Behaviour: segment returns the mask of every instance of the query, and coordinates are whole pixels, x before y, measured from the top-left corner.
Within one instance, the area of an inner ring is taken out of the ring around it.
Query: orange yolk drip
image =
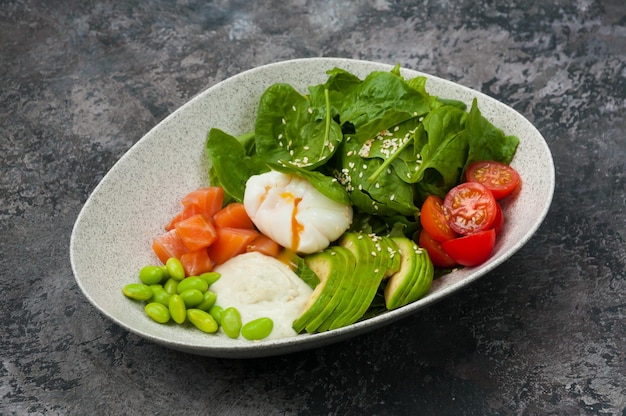
[[[285,192],[280,195],[287,202],[293,202],[293,208],[291,218],[291,228],[292,234],[291,249],[296,251],[300,243],[300,233],[304,230],[304,226],[298,222],[297,217],[298,210],[298,206],[302,199],[295,197],[291,192]]]

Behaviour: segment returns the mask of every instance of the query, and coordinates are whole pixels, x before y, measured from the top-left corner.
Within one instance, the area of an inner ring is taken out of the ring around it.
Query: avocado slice
[[[386,257],[387,259],[387,269],[384,278],[385,279],[396,273],[400,269],[401,263],[401,257],[398,246],[391,237],[383,236],[381,239],[381,244],[383,251],[387,253]]]
[[[378,290],[382,281],[389,274],[389,267],[394,268],[394,262],[388,248],[391,239],[370,234],[357,234],[356,239],[352,236],[346,235],[347,238],[341,240],[340,244],[352,249],[356,252],[354,257],[357,257],[357,274],[360,282],[358,292],[353,299],[348,310],[334,322],[330,325],[330,330],[351,324],[359,320],[365,313],[370,306]],[[399,254],[396,259],[399,267]]]
[[[358,275],[355,272],[356,259],[350,250],[340,246],[334,246],[327,249],[335,260],[335,264],[336,274],[338,275],[337,284],[330,295],[331,297],[319,313],[310,320],[306,325],[307,332],[323,332],[329,328],[324,322],[342,312],[338,308],[346,297],[352,297],[354,293]]]
[[[347,232],[340,241],[339,245],[349,250],[355,258],[355,269],[351,280],[350,281],[350,286],[337,309],[335,313],[320,326],[318,330],[320,331],[336,329],[351,324],[359,318],[354,316],[362,303],[367,303],[367,307],[371,301],[368,295],[371,290],[376,290],[380,283],[381,277],[377,275],[376,271],[379,267],[381,256],[377,257],[372,255],[374,248],[370,236],[361,233],[351,232]]]
[[[424,296],[429,290],[432,284],[434,273],[434,267],[430,258],[425,250],[420,247],[415,254],[421,258],[421,269],[416,280],[414,280],[410,289],[402,299],[402,306],[413,302]]]
[[[306,266],[316,274],[319,279],[319,283],[315,288],[311,296],[305,305],[303,313],[293,322],[292,326],[297,333],[301,333],[305,329],[306,325],[320,313],[331,299],[346,271],[342,267],[338,267],[339,259],[334,253],[334,248],[329,248],[321,252],[308,255],[304,258]]]
[[[432,282],[433,272],[432,264],[426,252],[419,247],[414,241],[404,237],[394,237],[393,240],[398,247],[401,257],[401,262],[400,269],[390,277],[387,285],[384,290],[384,296],[387,309],[390,310],[398,308],[416,300],[427,292]],[[427,263],[431,263],[430,267]]]

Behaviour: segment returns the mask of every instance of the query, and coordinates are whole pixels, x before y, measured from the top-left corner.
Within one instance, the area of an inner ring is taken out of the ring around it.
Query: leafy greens
[[[341,203],[352,203],[355,213],[353,228],[363,231],[385,228],[388,233],[402,229],[407,235],[415,229],[415,218],[424,199],[430,194],[444,196],[449,189],[458,184],[469,163],[481,160],[511,161],[519,142],[518,137],[506,135],[481,115],[475,98],[468,112],[463,102],[432,96],[426,90],[426,77],[402,78],[399,64],[390,71],[374,71],[363,80],[340,68],[330,69],[326,83],[308,87],[308,94],[302,94],[289,85],[280,83],[270,86],[260,98],[254,132],[238,137],[214,128],[209,131],[206,146],[211,165],[209,173],[212,184],[222,186],[231,200],[242,201],[247,180],[250,176],[274,169],[304,177],[326,196]]]

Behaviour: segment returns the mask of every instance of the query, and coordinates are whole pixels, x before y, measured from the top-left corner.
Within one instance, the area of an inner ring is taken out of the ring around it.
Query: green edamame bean
[[[166,265],[170,278],[177,280],[183,280],[185,277],[185,273],[184,268],[182,264],[179,259],[173,257],[166,260]]]
[[[197,305],[196,308],[199,309],[209,312],[212,307],[213,307],[217,299],[217,294],[211,291],[207,291],[203,294],[203,298],[202,302]]]
[[[172,278],[168,278],[164,285],[164,290],[168,293],[172,295],[177,293],[178,280]]]
[[[221,274],[217,272],[207,272],[200,274],[198,277],[206,281],[209,286],[209,287],[218,280],[221,276]]]
[[[163,279],[164,275],[161,266],[148,265],[141,268],[139,274],[139,278],[144,284],[149,285],[161,283]]]
[[[270,335],[273,328],[273,321],[269,318],[263,317],[251,321],[245,324],[241,329],[241,335],[245,338],[249,340],[260,340],[265,338]]]
[[[190,289],[194,289],[198,290],[203,293],[208,290],[208,283],[204,280],[198,277],[189,277],[185,278],[178,283],[177,291],[179,294]]]
[[[222,307],[218,305],[214,305],[209,309],[209,313],[216,321],[221,326],[221,322],[223,313],[223,309]]]
[[[150,299],[153,295],[153,293],[149,286],[142,283],[131,283],[124,286],[122,291],[125,296],[132,299],[137,300],[146,301]]]
[[[151,302],[146,305],[144,309],[148,316],[155,321],[162,324],[167,323],[170,319],[170,313],[167,307],[160,303],[156,302]]]
[[[189,308],[194,307],[202,302],[204,298],[204,296],[202,292],[196,289],[189,289],[179,294],[181,298],[182,298],[184,302],[186,307]]]
[[[176,323],[181,324],[185,322],[186,318],[186,307],[183,299],[179,294],[175,294],[171,296],[168,304],[169,310],[171,317]]]
[[[218,325],[214,318],[208,313],[204,311],[197,309],[187,309],[187,317],[190,322],[197,328],[206,333],[215,333],[218,329]]]
[[[222,328],[228,337],[233,338],[237,338],[239,337],[242,325],[241,317],[239,312],[236,308],[232,307],[227,307],[223,312],[221,318],[221,324]]]
[[[165,291],[162,285],[158,284],[154,284],[149,286],[153,293],[152,300],[154,302],[156,302],[168,307],[171,294]]]

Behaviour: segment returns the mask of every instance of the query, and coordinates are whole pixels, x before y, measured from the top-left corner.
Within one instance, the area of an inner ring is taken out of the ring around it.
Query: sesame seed
[[[297,111],[295,106],[292,106],[292,109],[294,112]]]

